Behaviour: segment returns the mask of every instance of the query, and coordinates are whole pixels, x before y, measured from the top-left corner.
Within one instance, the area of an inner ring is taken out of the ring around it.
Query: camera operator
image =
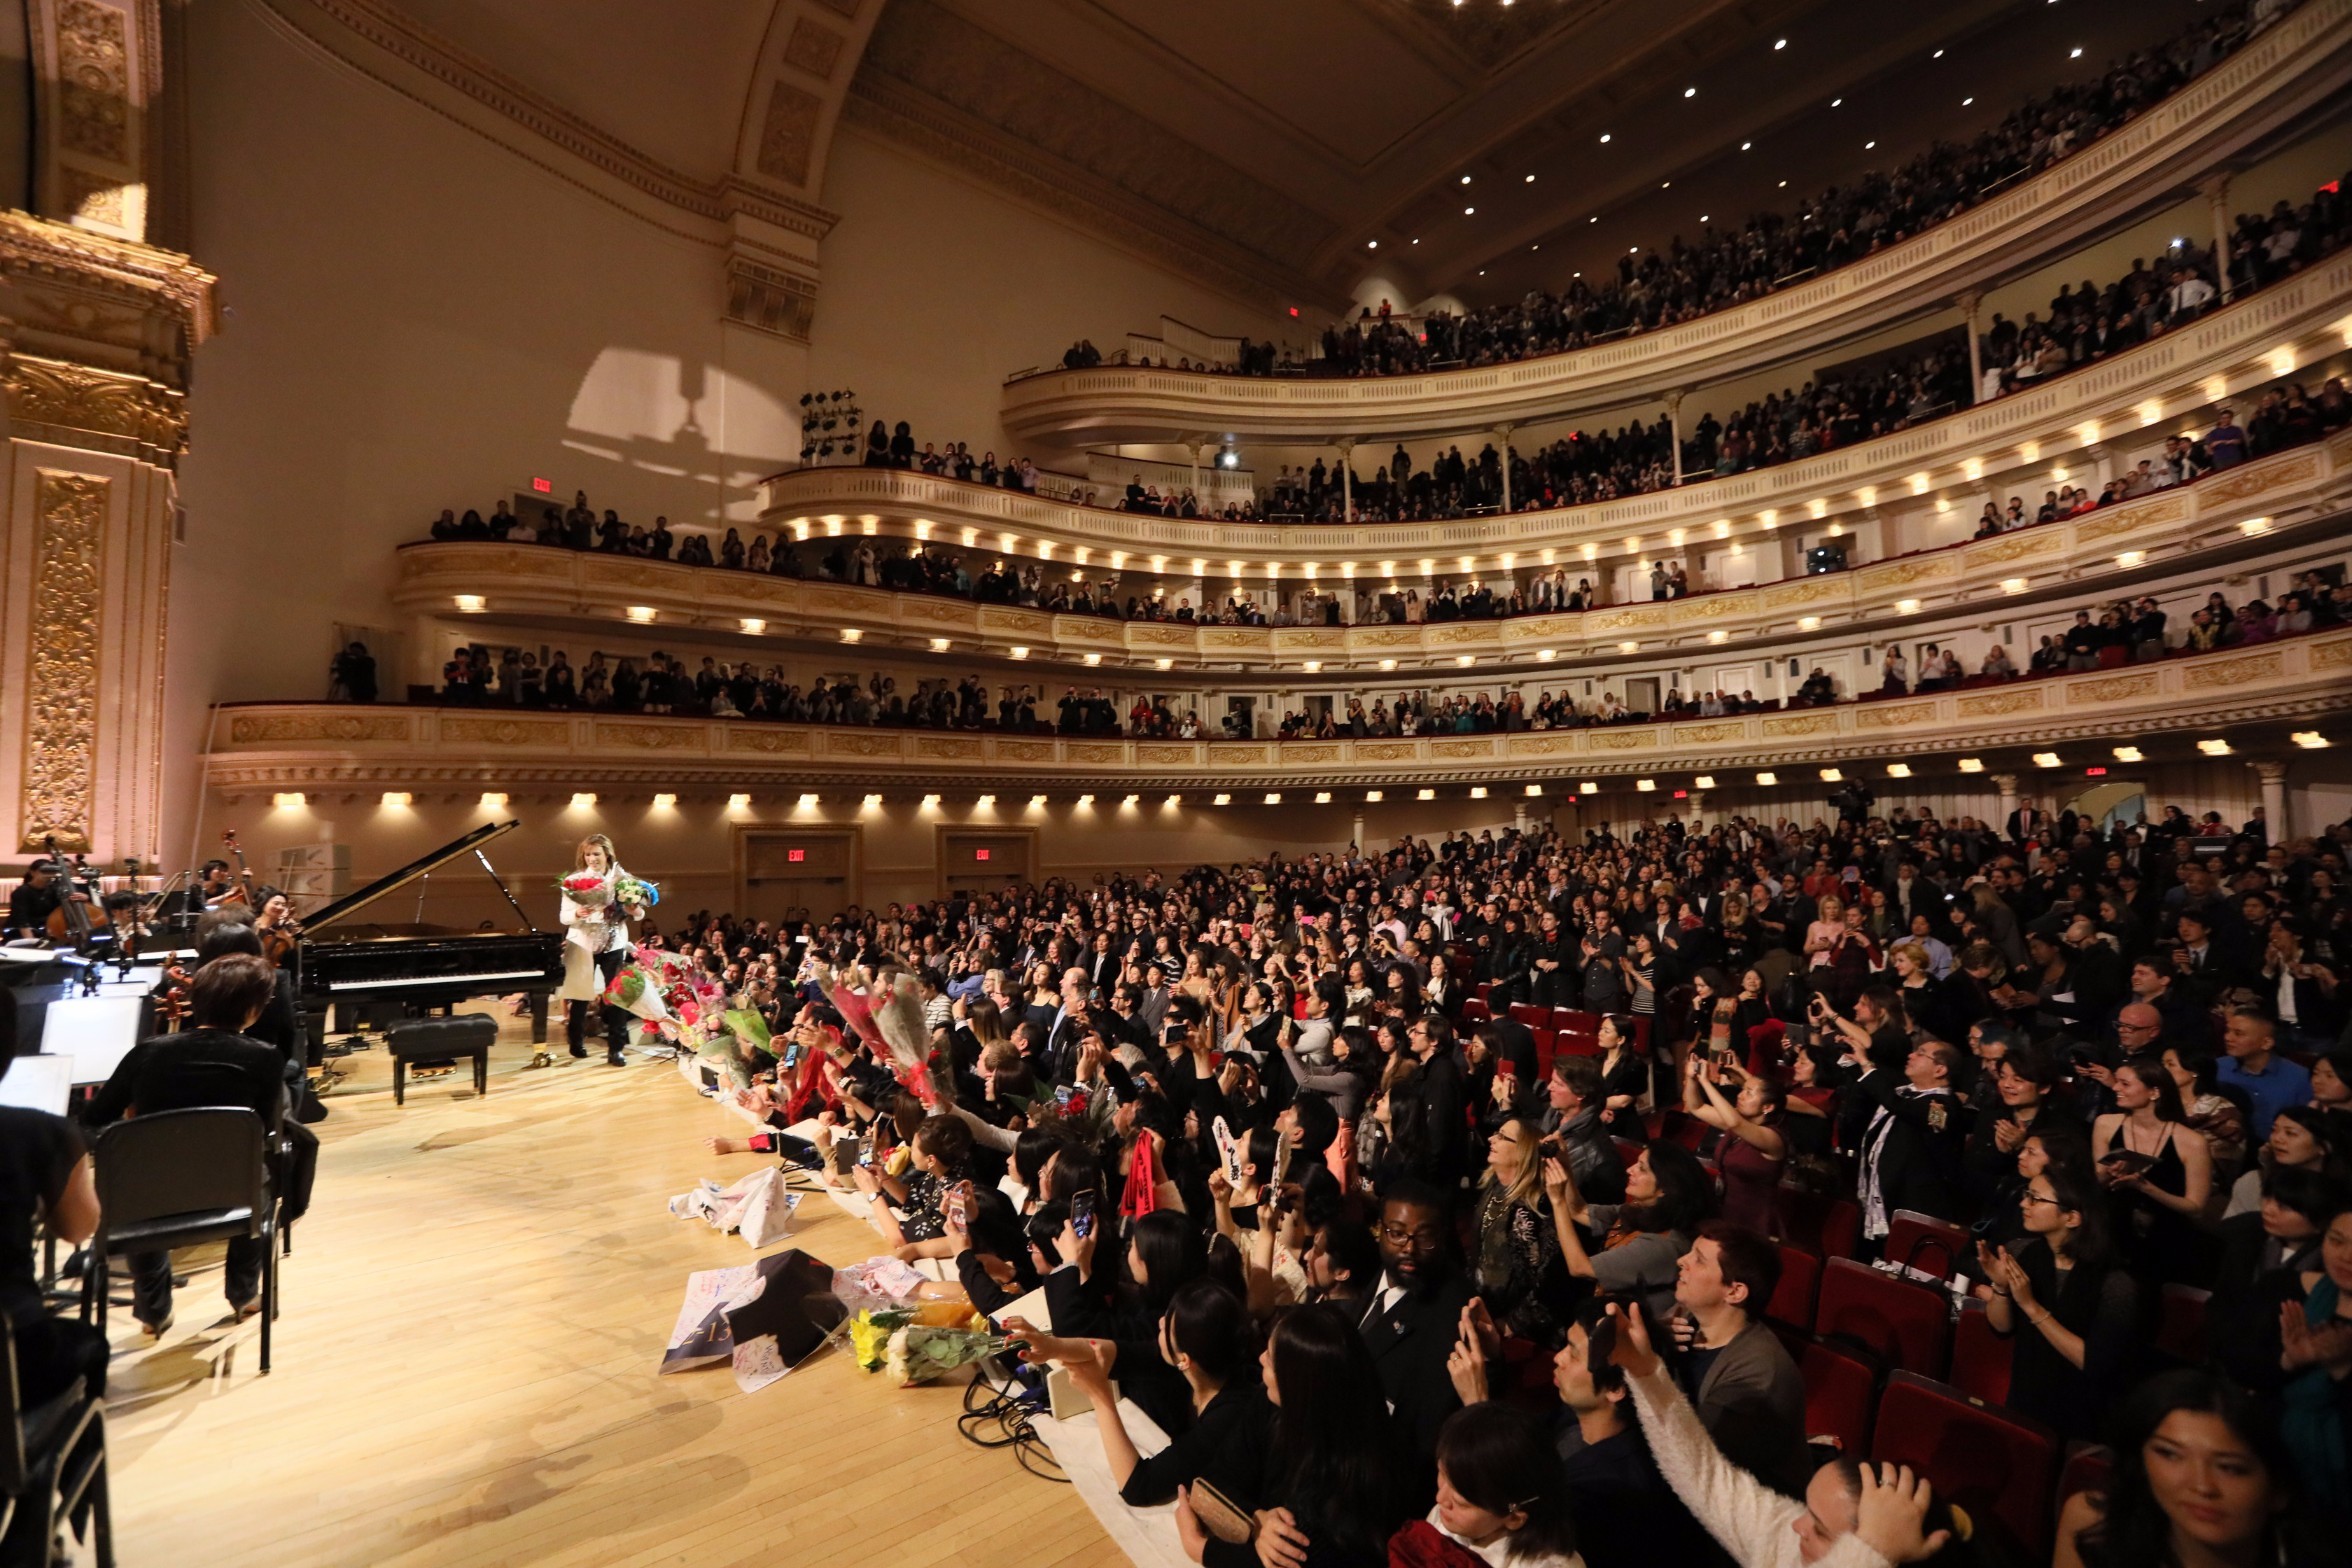
[[[1815,995],[1808,1012],[1816,1031],[1847,1043],[1863,1070],[1851,1103],[1869,1119],[1845,1145],[1861,1152],[1857,1189],[1864,1207],[1864,1251],[1874,1254],[1890,1230],[1891,1216],[1906,1208],[1953,1220],[1965,1220],[1966,1107],[1953,1090],[1962,1066],[1961,1053],[1945,1042],[1923,1038],[1914,1042],[1894,991],[1874,984],[1857,1000],[1853,1019],[1838,1016],[1825,996]]]
[[[1840,825],[1862,826],[1866,822],[1869,809],[1875,802],[1875,796],[1858,782],[1848,781],[1832,792],[1828,798],[1828,803],[1838,808]]]

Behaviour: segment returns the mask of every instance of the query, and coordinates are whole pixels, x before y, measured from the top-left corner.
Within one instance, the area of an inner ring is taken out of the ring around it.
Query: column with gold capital
[[[187,442],[184,391],[188,357],[212,323],[212,278],[176,254],[102,232],[98,225],[0,212],[0,433],[5,501],[0,534],[0,680],[13,699],[0,707],[0,819],[10,853],[35,853],[48,843],[101,858],[157,857],[168,583],[176,514],[174,471]]]

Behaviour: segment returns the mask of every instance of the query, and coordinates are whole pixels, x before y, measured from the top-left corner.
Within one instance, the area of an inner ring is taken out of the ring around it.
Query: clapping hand
[[[2293,1371],[2318,1366],[2326,1367],[2333,1375],[2352,1367],[2352,1323],[2333,1321],[2314,1326],[2310,1323],[2303,1302],[2289,1301],[2281,1306],[2282,1369]]]

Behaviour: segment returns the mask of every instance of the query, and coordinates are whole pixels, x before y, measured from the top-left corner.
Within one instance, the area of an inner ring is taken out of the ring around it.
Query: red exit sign
[[[787,852],[787,862],[796,864],[805,862],[806,852],[804,848],[789,848]]]
[[[552,492],[552,481],[543,477],[533,477],[532,482],[532,487],[535,493],[548,494]]]
[[[983,862],[991,860],[993,851],[989,848],[976,848],[973,853],[976,861]]]

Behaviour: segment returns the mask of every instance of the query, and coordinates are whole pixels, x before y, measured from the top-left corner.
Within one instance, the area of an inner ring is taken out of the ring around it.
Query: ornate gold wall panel
[[[36,477],[31,595],[25,691],[27,703],[19,850],[35,851],[50,837],[65,851],[87,851],[93,847],[102,669],[100,634],[104,577],[104,551],[110,480],[43,469]]]

